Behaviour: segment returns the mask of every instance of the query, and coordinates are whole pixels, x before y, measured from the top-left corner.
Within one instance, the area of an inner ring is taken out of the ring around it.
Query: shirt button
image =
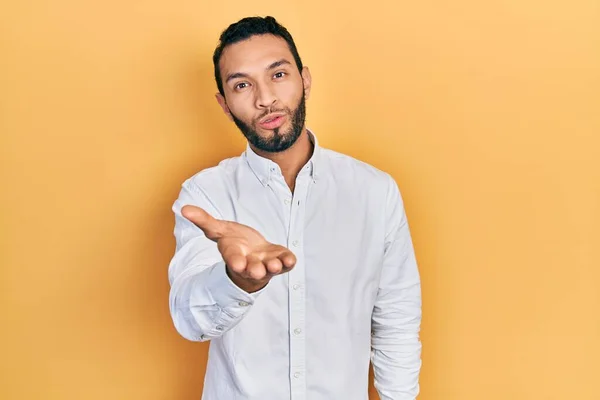
[[[293,287],[294,290],[298,290],[300,287],[300,285],[298,284],[294,284]]]
[[[240,305],[238,306],[246,307],[250,304],[244,301],[240,301],[238,304]]]
[[[285,199],[284,202],[286,205],[290,205],[291,203],[292,202],[288,199]]]
[[[298,335],[303,331],[299,328],[296,328],[294,331],[295,334]]]
[[[225,328],[221,325],[217,325],[219,326],[216,326],[216,329],[219,331],[223,331],[224,329]]]
[[[294,372],[294,377],[297,378],[301,377],[300,376],[300,373],[296,372],[295,374]]]
[[[293,246],[296,247],[299,245],[299,241],[298,240],[294,240],[292,243]]]

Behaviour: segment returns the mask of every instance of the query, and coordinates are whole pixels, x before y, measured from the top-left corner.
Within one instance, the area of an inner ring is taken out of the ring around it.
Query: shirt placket
[[[287,209],[290,215],[287,247],[296,255],[297,261],[296,265],[288,274],[290,351],[290,366],[291,400],[306,400],[306,345],[305,326],[306,322],[305,295],[305,281],[304,232],[305,201],[307,196],[308,185],[310,181],[307,176],[299,176],[296,185],[293,196]]]

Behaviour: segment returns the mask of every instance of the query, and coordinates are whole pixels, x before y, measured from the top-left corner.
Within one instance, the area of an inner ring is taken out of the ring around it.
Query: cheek
[[[253,121],[254,113],[252,105],[248,95],[248,99],[238,99],[229,103],[228,104],[229,109],[232,114],[237,118],[247,123]]]
[[[284,106],[289,110],[294,110],[298,105],[303,94],[303,89],[302,85],[297,82],[290,82],[290,84],[286,84],[282,86],[278,92],[278,97]]]
[[[286,82],[278,86],[277,95],[278,98],[289,106],[294,104],[299,96],[301,92],[301,86],[300,91],[296,82],[290,82]]]

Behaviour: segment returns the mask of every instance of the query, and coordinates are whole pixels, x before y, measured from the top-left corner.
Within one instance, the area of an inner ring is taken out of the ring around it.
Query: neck
[[[285,180],[293,193],[294,190],[296,178],[299,172],[302,168],[310,159],[313,153],[314,145],[310,139],[308,131],[305,127],[295,143],[291,147],[284,151],[276,153],[267,152],[259,150],[251,146],[255,153],[276,163],[280,168]]]

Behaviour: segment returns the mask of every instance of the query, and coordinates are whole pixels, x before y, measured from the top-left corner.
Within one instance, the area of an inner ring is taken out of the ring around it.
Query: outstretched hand
[[[254,292],[264,287],[273,276],[290,271],[296,263],[296,257],[290,250],[282,246],[270,243],[256,230],[248,226],[234,222],[216,219],[201,208],[195,206],[187,205],[182,208],[182,215],[201,229],[209,239],[217,243],[218,249],[224,260],[230,277],[235,284],[247,292]]]

